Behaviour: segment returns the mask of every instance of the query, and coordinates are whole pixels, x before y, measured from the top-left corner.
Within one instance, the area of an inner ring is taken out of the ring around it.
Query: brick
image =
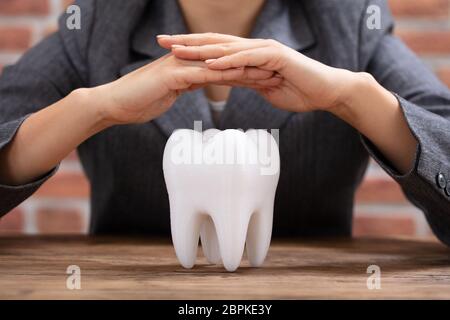
[[[36,225],[37,229],[40,234],[79,234],[84,232],[86,228],[86,222],[83,215],[81,211],[73,208],[56,209],[52,208],[39,208],[36,213]]]
[[[4,50],[23,51],[29,48],[31,43],[32,29],[27,27],[0,26],[0,50]]]
[[[432,30],[428,31],[410,30],[397,30],[396,33],[409,47],[417,53],[422,54],[450,54],[450,31],[446,30]]]
[[[59,172],[42,186],[35,194],[36,197],[47,197],[51,198],[55,197],[60,198],[60,197],[73,198],[85,198],[89,197],[90,191],[90,186],[88,181],[86,177],[81,173],[63,172]]]
[[[409,203],[402,191],[400,187],[395,181],[390,178],[367,177],[363,182],[357,191],[355,197],[355,203],[386,203],[395,204],[393,203],[402,204]]]
[[[413,1],[409,0],[389,0],[389,4],[393,14],[399,17],[408,17],[439,18],[443,18],[448,17],[450,8],[450,0],[417,0]]]
[[[50,13],[50,5],[49,0],[0,0],[0,14],[3,15],[40,15],[38,16],[46,15]]]
[[[437,73],[441,80],[450,88],[450,67],[446,67],[448,68],[443,68],[439,70],[438,71]]]
[[[20,208],[16,208],[6,215],[1,218],[0,219],[0,234],[11,233],[22,233],[24,229],[24,216],[22,211]]]
[[[412,236],[416,235],[416,224],[413,217],[405,216],[398,217],[398,213],[392,213],[392,216],[388,217],[384,216],[372,216],[374,215],[366,216],[362,213],[360,213],[355,215],[353,223],[353,235],[356,236]]]

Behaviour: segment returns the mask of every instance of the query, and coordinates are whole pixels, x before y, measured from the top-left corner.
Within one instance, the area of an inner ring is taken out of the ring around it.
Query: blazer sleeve
[[[385,1],[370,0],[368,4],[375,4],[381,8],[383,25],[381,29],[373,31],[367,28],[363,21],[361,32],[361,69],[372,74],[381,85],[395,94],[411,131],[418,141],[418,146],[412,168],[408,173],[402,175],[391,165],[374,145],[367,138],[362,137],[363,143],[370,154],[393,179],[398,182],[408,199],[416,206],[423,211],[433,231],[440,240],[450,246],[450,92],[424,64],[396,37],[392,34],[393,22]]]
[[[89,17],[93,15],[94,1],[80,0],[76,2],[81,7],[84,19],[81,30],[69,30],[66,26],[66,15],[61,16],[59,31],[51,35],[26,53],[15,65],[5,67],[0,78],[0,152],[11,142],[22,123],[32,114],[54,103],[63,98],[76,88],[84,87],[87,83],[85,58],[91,25]],[[52,171],[32,182],[24,185],[14,186],[0,184],[0,217],[7,213],[31,195],[50,177],[57,171],[55,167]]]

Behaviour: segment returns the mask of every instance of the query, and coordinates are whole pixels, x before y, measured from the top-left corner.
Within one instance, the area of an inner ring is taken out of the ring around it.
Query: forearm
[[[371,141],[392,164],[400,173],[404,174],[411,170],[418,143],[416,139],[409,128],[398,101],[396,97],[391,93],[378,84],[374,78],[367,74],[353,74],[353,80],[349,81],[349,90],[343,103],[332,109],[331,112],[351,125]]]
[[[25,120],[17,132],[13,140],[0,154],[0,182],[5,184],[16,185],[27,183],[45,174],[53,168],[82,142],[99,131],[105,128],[101,115],[97,110],[96,106],[98,102],[93,89],[81,89],[73,92],[65,98],[50,106],[32,115]]]

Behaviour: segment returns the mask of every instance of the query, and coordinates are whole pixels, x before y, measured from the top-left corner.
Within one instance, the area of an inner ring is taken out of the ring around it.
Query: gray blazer
[[[409,199],[423,211],[436,235],[450,245],[450,93],[402,42],[392,35],[393,20],[384,0],[307,0],[297,1],[267,0],[253,30],[252,37],[275,39],[324,64],[354,71],[368,71],[386,88],[397,94],[410,128],[420,143],[413,170],[405,175],[400,175],[371,143],[350,126],[327,112],[291,113],[276,109],[252,90],[234,88],[220,121],[218,128],[247,128],[280,129],[281,176],[277,192],[274,216],[274,235],[351,235],[354,194],[363,177],[370,155],[399,183]],[[28,52],[15,66],[5,68],[0,81],[0,148],[4,148],[11,140],[24,119],[30,114],[59,100],[76,88],[96,86],[107,83],[166,54],[154,41],[157,34],[187,33],[186,27],[176,0],[78,0],[82,13],[82,30],[70,31],[65,26],[65,15],[60,21],[60,29]],[[99,133],[82,144],[78,150],[85,171],[92,186],[90,232],[95,233],[132,233],[165,234],[169,233],[169,204],[162,172],[163,148],[168,137],[175,128],[192,128],[194,120],[202,120],[204,129],[214,127],[209,107],[201,90],[182,95],[167,113],[151,122],[139,125],[116,126]],[[35,192],[58,168],[28,185],[16,186],[0,185],[0,215],[5,214]],[[366,27],[366,9],[371,3],[382,7],[382,29],[370,30]]]

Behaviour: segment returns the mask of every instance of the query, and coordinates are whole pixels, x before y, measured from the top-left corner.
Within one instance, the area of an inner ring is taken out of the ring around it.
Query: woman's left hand
[[[345,70],[331,67],[309,58],[294,50],[274,40],[248,39],[227,35],[212,33],[177,35],[169,36],[159,36],[158,41],[161,46],[171,50],[176,57],[183,59],[205,61],[210,69],[221,70],[244,67],[255,67],[269,71],[277,72],[282,80],[278,86],[256,88],[264,97],[276,107],[290,111],[299,112],[318,110],[324,110],[331,111],[345,103],[350,91],[350,85],[358,74]]]

